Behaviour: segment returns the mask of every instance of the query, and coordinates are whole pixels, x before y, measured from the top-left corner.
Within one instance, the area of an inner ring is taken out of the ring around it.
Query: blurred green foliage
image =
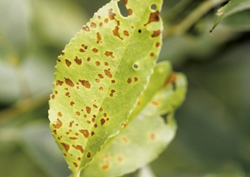
[[[151,173],[158,177],[194,177],[198,176],[211,177],[244,177],[250,175],[250,119],[250,96],[249,92],[250,88],[250,32],[250,11],[246,10],[228,17],[218,25],[210,37],[209,31],[213,25],[216,12],[226,1],[217,2],[212,0],[205,1],[194,0],[169,0],[164,2],[162,13],[165,29],[165,38],[159,61],[170,60],[175,70],[186,73],[189,83],[189,89],[185,103],[176,113],[178,128],[176,137],[165,152],[149,166],[128,176],[140,176],[144,173]],[[68,176],[70,173],[65,162],[50,133],[47,115],[49,95],[52,89],[53,75],[57,57],[70,39],[87,21],[94,12],[110,0],[71,0],[38,1],[34,0],[0,0],[0,177],[21,177],[57,177]],[[206,3],[210,4],[200,11],[194,11]],[[186,18],[193,13],[199,19]]]

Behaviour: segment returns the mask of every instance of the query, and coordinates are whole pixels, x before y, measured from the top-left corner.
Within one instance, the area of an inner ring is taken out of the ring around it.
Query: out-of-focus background
[[[250,10],[243,11],[227,18],[218,25],[211,36],[208,31],[212,28],[217,9],[226,3],[226,0],[165,0],[161,15],[164,22],[164,41],[159,61],[170,60],[175,71],[180,71],[186,74],[189,83],[186,101],[176,114],[178,129],[176,137],[167,149],[154,161],[150,165],[151,172],[157,177],[240,177],[250,176],[250,24]],[[0,0],[0,177],[65,177],[70,175],[69,171],[61,153],[54,142],[49,128],[48,113],[48,104],[49,96],[52,90],[53,75],[57,57],[69,41],[93,15],[93,13],[110,0]],[[210,6],[203,7],[205,2],[210,2]],[[194,14],[194,18],[188,19],[190,14]],[[135,177],[136,172],[127,176]]]

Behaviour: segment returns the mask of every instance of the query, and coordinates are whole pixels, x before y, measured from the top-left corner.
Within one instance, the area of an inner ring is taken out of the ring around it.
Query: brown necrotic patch
[[[56,85],[58,85],[62,86],[63,82],[64,81],[57,80],[56,83]]]
[[[98,53],[98,49],[94,48],[92,50],[94,53]]]
[[[119,27],[117,26],[114,27],[116,28],[112,31],[114,36],[119,38],[119,39],[123,40],[124,39],[120,37],[119,31]]]
[[[89,56],[87,59],[88,63],[91,59]]]
[[[75,104],[72,100],[70,103],[71,107],[72,106]]]
[[[67,153],[70,147],[67,143],[61,143],[61,144],[64,148],[66,151]]]
[[[70,93],[68,92],[66,92],[65,95],[70,98]]]
[[[81,53],[85,52],[84,49],[80,48],[79,50]]]
[[[102,21],[101,23],[100,21],[99,26],[102,27],[103,25]]]
[[[152,22],[158,22],[160,20],[159,15],[159,11],[157,11],[155,12],[150,14],[150,16],[148,22],[145,24],[143,25],[145,26]]]
[[[68,78],[63,78],[65,79],[65,83],[71,87],[74,87],[74,83]]]
[[[132,79],[130,78],[129,79],[128,77],[127,82],[129,85],[132,81]]]
[[[90,31],[89,27],[87,26],[83,26],[82,30],[83,28],[83,30],[88,32],[89,31]]]
[[[161,33],[161,31],[159,30],[153,31],[153,34],[150,36],[153,37],[158,37]]]
[[[69,124],[69,127],[73,127],[72,126],[74,122],[75,121],[71,121]]]
[[[101,125],[103,126],[106,121],[104,121],[106,120],[102,118],[100,121]]]
[[[134,81],[137,82],[138,80],[138,78],[136,77],[134,77]]]
[[[128,0],[123,0],[124,4],[127,5]]]
[[[106,66],[109,66],[108,62],[104,62],[105,67]]]
[[[113,52],[107,51],[105,52],[105,56],[113,58],[116,58],[113,56]],[[107,64],[106,66],[108,66]]]
[[[91,22],[90,26],[93,28],[96,28],[96,23],[92,22]]]
[[[160,46],[160,43],[158,41],[155,46],[158,47]]]
[[[62,117],[62,114],[63,113],[59,112],[56,114],[60,117]]]
[[[104,70],[105,75],[109,77],[110,78],[112,78],[112,75],[109,70]]]
[[[101,42],[102,38],[99,32],[96,33],[97,39],[97,44],[99,44]]]
[[[79,161],[82,159],[79,157],[76,159]]]
[[[109,20],[107,19],[109,18],[105,18],[104,21],[104,23],[108,23]]]
[[[76,64],[81,65],[82,64],[82,60],[80,59],[76,56],[74,60],[76,63]]]
[[[94,63],[98,66],[100,66],[100,63],[101,62],[97,61]]]
[[[115,82],[115,80],[111,80],[111,83],[114,84]]]
[[[98,74],[98,75],[100,78],[101,79],[105,78],[104,77],[102,74]]]
[[[95,132],[93,130],[91,133],[91,136],[94,136]]]
[[[86,111],[89,115],[91,112],[91,108],[90,107],[86,107]]]
[[[76,114],[78,116],[80,116],[80,112],[77,111]]]
[[[61,60],[59,59],[56,60],[59,62],[61,62]]]
[[[78,166],[76,162],[75,162],[73,162],[73,164],[75,167],[76,169]]]
[[[150,55],[152,58],[154,55],[154,53],[151,52]]]
[[[90,85],[89,81],[85,80],[80,80],[79,78],[79,81],[85,88],[90,89],[91,87],[91,83]]]
[[[71,140],[75,140],[79,138],[74,137],[70,137]]]
[[[56,129],[60,129],[58,128],[62,127],[63,124],[61,120],[59,119],[58,118],[55,124],[53,124],[53,127]]]
[[[99,79],[95,79],[95,80],[98,84],[100,81]]]
[[[108,15],[110,20],[114,20],[116,15],[116,14],[112,12],[114,10],[112,8],[108,10]]]
[[[129,15],[132,15],[133,14],[133,10],[129,8],[128,11]]]
[[[129,36],[129,32],[126,30],[124,30],[123,33],[125,36]]]
[[[87,154],[87,158],[90,158],[91,157],[91,153],[89,151]]]
[[[82,129],[78,131],[81,133],[82,133],[85,138],[88,138],[89,134],[88,130],[86,130]]]
[[[89,47],[84,44],[81,45],[85,50]]]
[[[102,115],[105,117],[108,115],[105,113]]]
[[[66,64],[69,68],[70,67],[71,63],[68,59],[65,59]]]
[[[103,108],[101,108],[100,107],[99,112],[102,112],[103,110]]]
[[[75,145],[77,146],[73,145],[71,146],[73,147],[77,150],[79,150],[82,154],[84,151],[84,150],[82,146],[80,145]]]
[[[102,91],[103,89],[103,87],[99,87],[99,90]]]
[[[95,108],[98,108],[97,105],[93,104],[94,109]]]
[[[94,126],[96,129],[98,125],[96,124],[94,124]]]
[[[55,130],[52,131],[54,132],[52,133],[57,134],[57,131]]]

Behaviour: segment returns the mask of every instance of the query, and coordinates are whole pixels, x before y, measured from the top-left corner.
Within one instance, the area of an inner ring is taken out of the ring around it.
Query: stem
[[[183,20],[180,23],[169,28],[164,32],[163,37],[165,38],[172,35],[181,35],[184,33],[196,22],[205,14],[210,10],[215,7],[224,2],[228,0],[208,0],[204,2],[194,10]]]

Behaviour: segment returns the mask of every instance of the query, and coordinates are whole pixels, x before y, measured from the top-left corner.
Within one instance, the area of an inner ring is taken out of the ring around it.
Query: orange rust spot
[[[128,77],[127,82],[129,85],[132,81],[132,79],[130,78],[129,79]]]
[[[75,104],[72,100],[70,103],[71,107],[72,106]]]
[[[94,48],[92,50],[94,53],[98,53],[98,49]]]
[[[153,104],[151,105],[158,106],[160,105],[160,103],[156,101],[152,101],[151,103]]]
[[[101,62],[97,61],[94,63],[98,66],[100,66],[100,63]]]
[[[90,89],[91,85],[89,82],[90,81],[82,80],[79,79],[79,83],[80,81],[81,83],[85,88]]]
[[[93,130],[91,133],[91,135],[92,137],[95,133]]]
[[[53,124],[53,127],[56,129],[60,129],[58,128],[62,127],[63,123],[59,120],[61,119],[57,119],[56,124]]]
[[[125,36],[129,36],[129,35],[128,31],[124,30],[123,33]]]
[[[65,79],[65,83],[71,87],[74,87],[74,83],[68,78],[63,78]]]
[[[102,126],[104,125],[105,121],[105,119],[101,119],[100,121]]]
[[[109,66],[108,62],[104,62],[105,67],[106,66]]]
[[[95,79],[95,80],[98,84],[100,81],[99,79]]]
[[[106,51],[105,54],[107,57],[116,58],[113,56],[113,52]],[[106,66],[108,66],[107,64]]]
[[[122,40],[124,39],[120,37],[119,32],[119,27],[117,25],[113,31],[112,31],[114,36],[115,36],[121,39]]]
[[[93,104],[94,109],[95,108],[98,108],[97,105]]]
[[[96,33],[97,39],[97,44],[99,44],[102,39],[102,38],[99,32]]]
[[[62,114],[63,113],[59,112],[56,114],[60,117],[62,117]]]
[[[88,56],[87,61],[90,61],[92,59],[89,57]]]
[[[138,80],[138,78],[136,77],[134,77],[134,81],[137,82]]]
[[[87,154],[87,158],[90,158],[91,157],[91,153],[89,151]]]
[[[158,41],[155,46],[158,47],[160,46],[160,43]]]
[[[90,26],[94,28],[96,28],[96,24],[93,22],[92,21]]]
[[[153,31],[153,35],[152,33],[151,37],[158,37],[161,33],[161,31],[159,30],[155,31]]]
[[[71,140],[75,140],[79,138],[74,137],[70,137]]]
[[[78,166],[76,162],[73,162],[73,164],[77,169]]]
[[[123,160],[123,158],[119,156],[117,159],[119,163],[120,161],[120,164]]]
[[[89,27],[87,26],[83,26],[83,28],[82,29],[87,32],[90,31]]]
[[[153,132],[150,136],[151,141],[152,140],[155,140],[155,134]]]
[[[80,59],[76,56],[74,60],[76,63],[76,64],[81,65],[82,64],[82,60]]]
[[[66,151],[67,153],[70,147],[69,145],[65,143],[61,143],[61,144],[64,148]]]
[[[104,77],[102,74],[98,74],[98,75],[102,80]]]
[[[62,86],[63,82],[64,81],[57,80],[56,83],[56,85],[58,85]]]
[[[67,66],[69,67],[71,64],[71,63],[67,58],[65,61]]]
[[[159,17],[159,11],[157,11],[155,12],[150,14],[150,16],[148,22],[145,24],[143,25],[145,26],[152,22],[158,22],[160,18]]]
[[[76,145],[78,146],[72,145],[76,150],[79,150],[82,154],[84,151],[81,145]]]
[[[86,107],[86,110],[89,115],[91,112],[91,108],[90,107]]]
[[[150,55],[152,58],[154,55],[154,53],[151,52]]]
[[[98,125],[96,124],[94,124],[94,126],[96,129]]]
[[[88,130],[86,130],[82,129],[78,131],[81,133],[82,133],[85,138],[88,138],[89,134]]]
[[[103,87],[99,87],[99,90],[103,90]]]
[[[178,79],[176,74],[175,73],[171,73],[167,79],[164,85],[164,87],[166,87],[170,84],[177,81],[177,79]]]
[[[105,75],[109,77],[110,78],[112,78],[112,75],[109,70],[104,70]]]
[[[115,13],[112,13],[113,9],[112,8],[108,10],[108,15],[110,20],[114,20],[116,15]]]
[[[133,14],[133,10],[129,8],[128,11],[129,15],[132,15]]]

